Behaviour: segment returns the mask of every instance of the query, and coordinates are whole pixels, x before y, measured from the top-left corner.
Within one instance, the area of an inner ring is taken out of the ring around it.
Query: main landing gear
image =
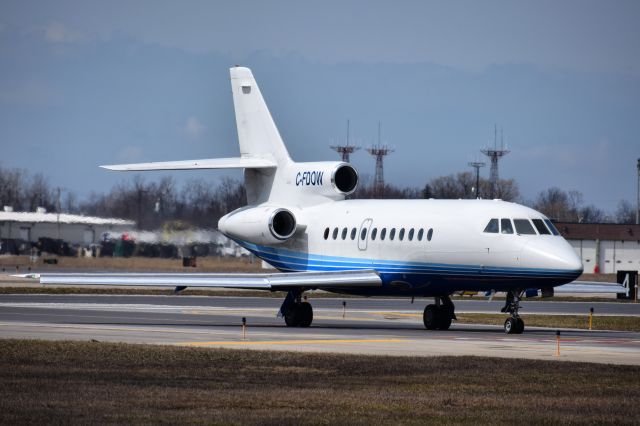
[[[427,330],[448,330],[453,319],[457,319],[455,315],[455,308],[449,296],[443,296],[435,297],[435,304],[426,305],[423,316],[423,322]]]
[[[302,301],[302,290],[298,289],[289,291],[281,307],[278,315],[284,316],[285,324],[289,327],[309,327],[313,320],[313,310],[311,304],[305,301]]]
[[[510,313],[510,317],[504,322],[504,329],[506,334],[522,334],[524,330],[524,323],[518,313],[520,306],[519,304],[521,296],[523,292],[516,290],[512,290],[507,293],[507,296],[505,306],[501,310],[501,312],[506,312]]]

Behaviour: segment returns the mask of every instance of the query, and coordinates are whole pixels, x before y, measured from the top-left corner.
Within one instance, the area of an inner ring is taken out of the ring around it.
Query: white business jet
[[[546,216],[528,207],[498,200],[346,200],[345,196],[355,192],[359,175],[352,165],[341,162],[295,162],[290,157],[249,68],[233,67],[230,72],[241,157],[101,166],[109,170],[130,171],[243,168],[248,205],[229,213],[220,219],[218,227],[221,232],[283,273],[247,274],[43,274],[39,279],[45,284],[131,285],[172,286],[178,291],[188,287],[224,287],[288,292],[279,312],[289,327],[309,327],[313,318],[312,306],[301,298],[304,291],[319,289],[340,293],[368,296],[434,297],[436,303],[426,306],[423,317],[425,328],[447,330],[455,316],[451,295],[464,291],[508,292],[504,312],[510,313],[504,324],[506,333],[523,333],[524,324],[518,313],[520,300],[526,290],[536,289],[547,295],[553,295],[553,288],[573,281],[584,271],[580,259]],[[589,292],[599,291],[591,285]]]

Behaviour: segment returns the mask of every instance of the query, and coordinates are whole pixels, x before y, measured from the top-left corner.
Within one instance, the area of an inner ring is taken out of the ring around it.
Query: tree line
[[[156,181],[148,181],[139,175],[117,184],[107,193],[93,193],[84,200],[79,200],[75,193],[54,188],[40,172],[32,175],[22,169],[9,169],[0,167],[0,205],[11,206],[17,211],[35,211],[37,207],[44,207],[48,211],[123,218],[136,221],[140,229],[157,229],[161,227],[188,227],[215,228],[220,217],[229,212],[246,204],[246,194],[242,182],[229,178],[224,178],[214,185],[203,179],[190,179],[180,186],[170,177],[164,177]],[[524,200],[521,196],[516,182],[512,179],[501,179],[496,188],[496,198],[521,203],[540,211],[553,220],[564,222],[601,223],[635,223],[635,209],[629,201],[621,199],[615,212],[610,214],[593,205],[585,205],[582,194],[578,191],[566,191],[556,187],[541,191],[533,201]],[[410,187],[402,188],[387,184],[382,192],[375,191],[370,178],[363,177],[356,192],[349,198],[373,198],[406,199],[430,198],[439,199],[470,199],[478,197],[490,198],[491,186],[487,179],[481,178],[477,189],[475,175],[469,171],[431,179],[422,188]]]

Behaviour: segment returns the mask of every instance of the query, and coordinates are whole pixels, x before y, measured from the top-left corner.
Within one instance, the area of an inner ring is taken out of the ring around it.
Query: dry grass
[[[527,326],[558,328],[588,329],[589,323],[588,315],[555,315],[523,314],[521,316]],[[632,316],[604,316],[594,315],[592,325],[592,329],[597,330],[640,331],[640,317]],[[503,325],[507,317],[503,314],[490,314],[460,313],[455,315],[458,317],[457,323],[468,324],[478,324]]]
[[[126,423],[289,424],[518,424],[587,424],[604,423],[637,424],[640,417],[640,367],[597,365],[563,362],[461,357],[410,358],[184,348],[99,343],[25,341],[0,340],[0,424]]]
[[[30,263],[28,256],[8,256],[0,258],[0,268],[4,268],[10,272],[14,272],[17,265],[21,272],[25,272],[29,266],[54,272],[58,269],[82,269],[102,271],[151,271],[180,272],[184,271],[193,272],[251,272],[262,271],[261,262],[252,257],[242,258],[220,257],[203,257],[197,258],[197,268],[183,268],[181,259],[171,259],[136,257],[125,258],[115,257],[82,258],[78,257],[56,257],[58,265],[44,265],[41,258],[34,264]]]

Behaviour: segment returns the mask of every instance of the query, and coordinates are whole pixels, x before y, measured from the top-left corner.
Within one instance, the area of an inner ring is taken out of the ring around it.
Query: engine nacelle
[[[296,219],[293,213],[288,209],[271,206],[255,206],[238,209],[221,218],[218,224],[219,230],[229,237],[258,244],[276,244],[284,242],[293,236],[297,229]]]
[[[358,182],[358,174],[355,168],[351,164],[340,162],[307,162],[305,163],[295,163],[287,172],[289,181],[297,190],[308,194],[311,193],[334,199],[340,199],[355,192]]]

